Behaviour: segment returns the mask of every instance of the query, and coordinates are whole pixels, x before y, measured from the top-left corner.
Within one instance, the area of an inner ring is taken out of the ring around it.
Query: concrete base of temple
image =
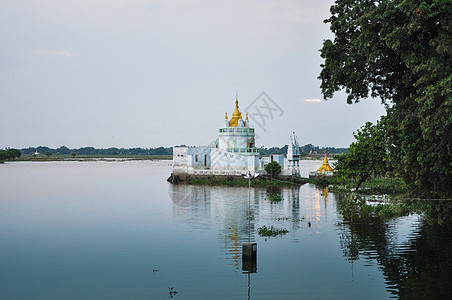
[[[335,177],[334,173],[332,172],[321,173],[317,172],[310,172],[309,177],[310,178],[317,178],[321,177],[319,178],[326,177]]]
[[[171,173],[167,181],[174,184],[183,183],[190,184],[194,180],[200,179],[208,181],[222,181],[226,180],[231,181],[237,180],[244,181],[249,181],[241,175],[197,175],[180,173],[178,174]],[[309,179],[298,176],[285,176],[281,175],[271,178],[267,175],[263,175],[253,180],[266,181],[277,180],[290,182],[301,185],[307,183]]]

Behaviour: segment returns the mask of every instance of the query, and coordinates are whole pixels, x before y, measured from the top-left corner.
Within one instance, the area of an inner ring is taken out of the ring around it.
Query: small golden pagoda
[[[329,164],[327,157],[327,151],[325,148],[325,154],[324,159],[322,165],[317,171],[317,172],[324,173],[322,172],[326,173],[328,171],[334,171]]]

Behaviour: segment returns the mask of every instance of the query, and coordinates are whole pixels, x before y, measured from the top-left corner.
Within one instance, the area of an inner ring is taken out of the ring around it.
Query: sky
[[[353,132],[369,121],[374,122],[386,113],[379,99],[366,99],[357,104],[346,105],[346,93],[340,92],[326,102],[322,99],[319,76],[322,61],[319,50],[324,40],[334,38],[324,21],[334,0],[252,0],[232,1],[196,0],[189,1],[173,0],[1,0],[0,5],[0,147],[20,148],[38,146],[78,148],[88,146],[100,148],[117,147],[152,147],[182,145],[209,145],[216,139],[219,128],[224,126],[225,112],[230,118],[235,107],[235,99],[238,92],[239,107],[243,114],[248,111],[251,124],[257,129],[256,145],[267,147],[288,145],[290,134],[295,131],[301,145],[310,143],[317,146],[347,147],[353,140]]]

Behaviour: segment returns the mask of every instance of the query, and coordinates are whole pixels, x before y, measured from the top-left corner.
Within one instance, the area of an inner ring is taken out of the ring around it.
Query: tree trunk
[[[359,182],[358,182],[356,187],[355,190],[358,190],[360,186],[364,181],[365,183],[365,180],[369,177],[365,175],[361,175],[363,176],[360,176],[360,178]]]

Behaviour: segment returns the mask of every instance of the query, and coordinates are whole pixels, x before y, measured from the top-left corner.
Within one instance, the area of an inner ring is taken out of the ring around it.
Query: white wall
[[[228,148],[248,148],[248,141],[254,138],[254,133],[244,132],[219,132],[218,136],[219,144],[219,148],[226,150]],[[228,128],[222,128],[224,129],[239,130],[244,129],[242,130],[246,130],[249,128],[234,127],[230,127]]]
[[[173,150],[173,173],[194,174],[200,170],[234,171],[242,172],[249,170],[255,170],[259,169],[259,157],[255,155],[232,153],[219,148],[203,147],[175,147]]]

